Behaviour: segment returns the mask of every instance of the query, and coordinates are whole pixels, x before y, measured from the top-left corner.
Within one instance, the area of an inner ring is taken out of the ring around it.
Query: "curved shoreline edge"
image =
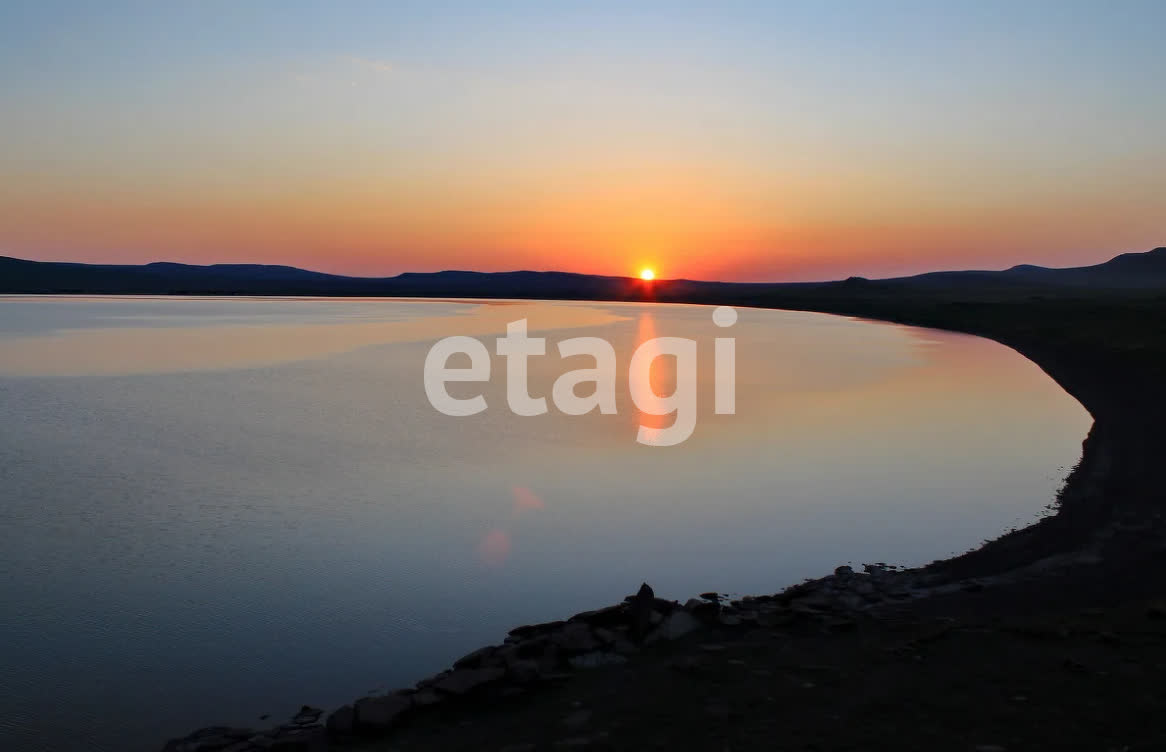
[[[1162,400],[1159,396],[1166,340],[1155,340],[1157,321],[1166,321],[1164,301],[1124,299],[967,301],[841,297],[824,300],[705,300],[671,301],[816,311],[980,335],[1008,346],[1036,364],[1089,412],[1094,422],[1083,444],[1081,461],[1067,477],[1055,514],[955,557],[909,571],[871,564],[861,574],[841,566],[831,575],[789,587],[781,592],[728,602],[712,593],[681,604],[657,599],[646,585],[622,603],[555,622],[515,628],[501,645],[484,647],[455,662],[453,667],[410,688],[360,699],[329,714],[306,705],[287,723],[263,730],[210,727],[165,744],[167,752],[345,749],[373,743],[435,708],[445,712],[474,697],[527,693],[538,687],[560,685],[580,670],[625,664],[658,643],[672,642],[676,649],[697,649],[690,636],[707,630],[792,629],[809,624],[816,630],[847,632],[863,614],[886,612],[1003,614],[1118,602],[1161,592],[1162,496],[1152,470],[1164,453]]]

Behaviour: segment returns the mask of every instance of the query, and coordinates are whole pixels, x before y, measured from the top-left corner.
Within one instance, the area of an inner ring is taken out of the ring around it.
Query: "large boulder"
[[[561,621],[550,622],[531,625],[525,625],[517,627],[509,631],[508,635],[507,642],[513,642],[517,640],[525,640],[553,632],[563,626],[565,622]]]
[[[488,667],[475,669],[457,669],[442,676],[433,683],[432,688],[438,691],[454,695],[464,695],[483,686],[502,679],[505,675],[505,670],[500,667]]]
[[[352,733],[355,725],[355,711],[352,705],[344,705],[331,713],[326,719],[325,726],[329,734],[337,736],[344,736]]]
[[[626,624],[628,619],[628,606],[622,603],[613,606],[580,613],[570,618],[569,622],[583,622],[593,627],[613,627]]]
[[[199,729],[182,738],[170,740],[163,748],[163,752],[218,752],[250,738],[257,733],[251,729],[220,726],[213,726]]]
[[[391,727],[405,711],[409,709],[411,702],[409,697],[401,694],[393,694],[384,696],[362,698],[355,703],[354,712],[354,726],[361,731],[383,732]]]
[[[655,599],[654,592],[647,583],[642,583],[638,592],[630,598],[629,604],[630,618],[630,635],[634,641],[642,641],[647,635],[652,624],[652,616],[654,612]]]
[[[325,729],[321,725],[304,727],[286,728],[280,730],[270,745],[266,747],[266,752],[325,752],[328,746],[328,741]],[[249,749],[255,749],[254,745]]]
[[[664,639],[673,640],[688,634],[701,626],[699,621],[692,614],[685,610],[679,609],[670,613],[654,634],[658,635]]]
[[[470,668],[478,668],[497,650],[496,646],[486,646],[470,653],[454,662],[453,666],[455,669]]]
[[[311,725],[317,723],[320,717],[323,713],[323,709],[315,708],[304,704],[292,719],[291,723],[295,725]]]
[[[627,658],[622,655],[613,652],[599,651],[594,651],[574,656],[567,661],[572,667],[578,669],[587,669],[596,668],[609,665],[617,665],[627,663]]]
[[[574,654],[588,652],[595,649],[599,644],[587,623],[583,622],[570,622],[551,637],[552,644],[569,654]]]

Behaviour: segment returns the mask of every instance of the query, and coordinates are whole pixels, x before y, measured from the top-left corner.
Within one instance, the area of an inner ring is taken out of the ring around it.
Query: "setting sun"
[[[655,273],[653,269],[649,268],[645,268],[640,271],[640,276],[642,280],[649,281],[653,280],[655,277]]]

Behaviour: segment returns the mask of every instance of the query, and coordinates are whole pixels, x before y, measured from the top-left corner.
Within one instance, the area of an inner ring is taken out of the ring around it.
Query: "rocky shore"
[[[1084,405],[1096,420],[1053,515],[958,557],[909,571],[875,564],[855,573],[849,566],[774,594],[730,600],[710,592],[681,604],[656,598],[647,585],[621,603],[559,621],[514,628],[501,644],[478,649],[417,686],[366,698],[329,712],[305,706],[287,723],[266,729],[206,728],[165,744],[166,752],[453,749],[483,750],[695,748],[740,749],[962,749],[985,752],[1025,749],[1166,750],[1166,700],[1158,693],[1166,662],[1166,527],[1160,458],[1166,451],[1166,402],[1162,397],[1166,339],[1158,336],[1166,311],[1162,301],[946,303],[856,300],[771,303],[775,307],[823,310],[980,334],[1010,345],[1035,362]]]
[[[566,681],[579,671],[624,664],[647,647],[713,629],[743,630],[780,627],[812,622],[827,630],[853,629],[858,614],[876,607],[922,598],[939,593],[982,588],[974,579],[952,584],[921,570],[903,570],[876,563],[859,572],[842,565],[832,575],[793,586],[779,593],[731,600],[712,592],[682,603],[657,598],[646,582],[622,603],[574,615],[566,620],[517,627],[509,632],[502,644],[483,647],[455,661],[451,668],[412,686],[380,695],[362,697],[327,714],[321,709],[304,706],[287,722],[265,729],[207,727],[165,744],[163,752],[302,752],[351,747],[355,741],[387,736],[404,722],[448,704],[465,703],[487,695],[506,697],[524,693],[538,686]]]

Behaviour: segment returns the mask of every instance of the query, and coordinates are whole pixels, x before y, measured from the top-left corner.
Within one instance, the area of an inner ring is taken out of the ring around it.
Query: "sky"
[[[407,271],[549,269],[631,276],[647,265],[663,278],[798,280],[885,276],[949,268],[1003,268],[1020,262],[1069,267],[1166,244],[1166,66],[1161,40],[1166,4],[1161,2],[675,2],[322,2],[238,0],[110,2],[44,2],[0,5],[0,256],[90,262],[280,263],[344,274],[381,276]]]

